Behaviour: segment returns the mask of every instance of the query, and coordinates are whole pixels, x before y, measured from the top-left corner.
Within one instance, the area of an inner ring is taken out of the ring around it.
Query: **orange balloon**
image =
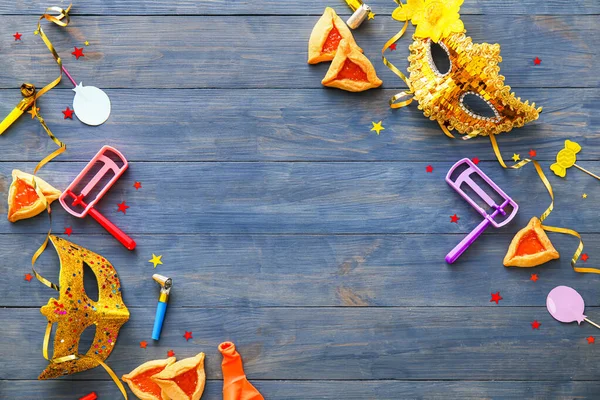
[[[224,379],[223,390],[223,400],[264,400],[264,398],[252,384],[247,379],[243,367],[241,356],[236,350],[234,343],[230,342],[225,342],[220,344],[218,348],[223,357],[222,365],[223,381]]]

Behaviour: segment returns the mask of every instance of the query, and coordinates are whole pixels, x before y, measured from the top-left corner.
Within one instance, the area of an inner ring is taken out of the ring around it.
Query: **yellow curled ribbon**
[[[390,108],[396,109],[404,107],[412,103],[414,93],[408,79],[405,74],[401,71],[385,57],[385,52],[388,48],[402,37],[406,31],[408,26],[408,20],[406,20],[401,30],[386,42],[383,47],[381,53],[383,63],[408,86],[408,90],[396,94],[390,98],[389,102]],[[402,5],[401,0],[394,0],[401,8]]]
[[[541,180],[548,192],[551,199],[551,203],[539,218],[542,223],[550,214],[554,208],[554,196],[552,187],[539,164],[536,160],[526,159],[521,160],[520,162],[511,166],[507,166],[502,158],[495,136],[496,135],[491,134],[489,135],[492,147],[500,165],[504,168],[511,169],[519,169],[532,162]],[[600,269],[593,268],[577,267],[576,264],[583,250],[584,246],[581,236],[578,232],[567,228],[563,228],[544,225],[542,224],[542,228],[546,231],[571,235],[577,237],[579,240],[579,244],[574,254],[571,259],[571,265],[574,271],[581,273],[591,273],[600,274]]]
[[[47,156],[38,163],[34,170],[34,174],[43,166],[66,150],[66,145],[56,138],[46,124],[44,120],[38,111],[37,104],[37,99],[60,83],[62,76],[62,61],[51,42],[44,32],[41,26],[41,21],[45,19],[63,27],[67,26],[70,20],[68,13],[71,9],[71,5],[65,10],[58,7],[50,7],[46,9],[46,13],[41,16],[38,22],[36,33],[40,36],[55,59],[59,67],[59,76],[51,82],[38,91],[36,91],[35,86],[29,83],[24,83],[21,87],[21,93],[24,98],[0,124],[0,135],[19,117],[30,107],[32,116],[37,118],[43,128],[51,139],[59,148]],[[57,12],[58,16],[51,15],[50,12]]]

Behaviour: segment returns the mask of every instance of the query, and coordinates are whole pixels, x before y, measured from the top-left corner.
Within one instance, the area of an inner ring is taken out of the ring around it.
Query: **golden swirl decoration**
[[[408,21],[405,21],[404,25],[400,31],[386,42],[383,47],[381,52],[382,56],[382,60],[385,65],[404,82],[405,82],[408,87],[408,91],[403,91],[393,96],[389,101],[390,108],[397,109],[411,104],[413,100],[413,92],[408,79],[404,73],[402,72],[385,57],[385,51],[403,36],[408,26]],[[401,4],[399,0],[397,0],[397,4]]]
[[[390,107],[395,109],[404,107],[412,103],[413,99],[413,91],[406,75],[388,60],[385,56],[385,51],[402,37],[406,31],[408,26],[408,19],[404,24],[400,31],[387,41],[384,45],[381,52],[383,63],[407,85],[408,90],[396,94],[390,98],[389,103]],[[401,0],[393,0],[399,5],[397,6],[402,7],[402,3]]]
[[[54,23],[62,27],[66,27],[70,21],[69,14],[71,5],[65,10],[59,7],[48,7],[46,11],[39,19],[35,33],[39,34],[57,62],[59,69],[59,76],[37,92],[35,86],[29,83],[24,83],[21,87],[21,92],[23,99],[0,124],[0,135],[29,108],[32,116],[37,118],[43,128],[51,139],[59,148],[47,156],[38,163],[34,170],[34,174],[43,166],[66,150],[66,145],[56,138],[46,124],[43,118],[38,111],[37,104],[37,99],[60,83],[62,76],[62,61],[51,42],[44,32],[41,26],[41,21],[45,19]],[[52,12],[57,13],[57,16],[50,14]]]
[[[494,134],[490,134],[489,137],[495,154],[501,166],[508,169],[519,169],[532,162],[538,174],[538,175],[548,192],[551,199],[551,203],[539,218],[542,223],[550,214],[554,208],[554,196],[552,187],[544,173],[540,165],[537,161],[529,159],[523,159],[518,163],[508,167],[502,158],[496,139]],[[573,236],[579,239],[579,244],[574,254],[571,259],[571,266],[576,272],[583,273],[591,273],[600,274],[600,269],[581,267],[577,267],[576,264],[583,250],[584,246],[581,236],[578,232],[567,228],[565,228],[542,225],[542,227],[545,231],[566,234]]]
[[[49,218],[49,223],[50,227],[45,239],[41,246],[38,248],[32,257],[31,262],[32,270],[34,275],[40,282],[49,287],[59,292],[59,287],[55,284],[44,277],[36,271],[34,267],[35,263],[39,257],[45,250],[47,246],[52,230],[51,225],[52,227],[51,208],[49,204],[47,209]],[[33,183],[35,186],[35,181]]]

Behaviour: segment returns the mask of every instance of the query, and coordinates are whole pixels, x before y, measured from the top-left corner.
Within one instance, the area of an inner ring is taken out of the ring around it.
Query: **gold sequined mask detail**
[[[409,87],[414,91],[414,96],[425,116],[437,121],[443,129],[450,131],[454,129],[460,133],[471,136],[496,134],[509,131],[514,127],[519,127],[538,118],[542,108],[536,108],[535,103],[521,102],[504,83],[504,77],[499,74],[500,69],[498,65],[501,61],[499,44],[473,44],[471,38],[462,33],[452,33],[438,42],[448,57],[450,66],[448,71],[444,73],[438,71],[431,54],[432,39],[413,37],[414,42],[410,45],[409,66]],[[493,112],[493,116],[484,116],[472,111],[464,101],[467,95],[474,95],[485,101]]]
[[[60,258],[59,299],[51,298],[46,305],[41,308],[41,313],[47,317],[49,324],[57,323],[53,348],[54,353],[49,365],[40,375],[38,379],[48,379],[84,371],[103,364],[104,360],[112,353],[121,326],[129,320],[129,312],[122,300],[120,282],[114,267],[100,255],[51,234],[50,239]],[[98,301],[91,300],[86,294],[83,281],[84,263],[92,270],[98,280]],[[80,337],[84,330],[92,325],[96,325],[96,330],[92,345],[86,354],[78,354]],[[46,356],[50,330],[48,328],[43,350]]]

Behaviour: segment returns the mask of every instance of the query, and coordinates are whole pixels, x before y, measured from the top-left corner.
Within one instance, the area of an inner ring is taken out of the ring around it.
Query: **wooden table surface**
[[[104,144],[115,146],[131,161],[130,168],[99,204],[98,209],[139,242],[136,251],[128,252],[91,219],[76,220],[54,204],[52,227],[57,235],[72,226],[70,240],[109,258],[121,276],[124,301],[132,314],[107,362],[119,376],[148,360],[164,357],[172,349],[180,359],[205,351],[208,380],[203,400],[220,399],[222,386],[218,343],[232,339],[243,356],[247,375],[267,399],[503,399],[598,398],[600,390],[599,344],[587,344],[586,337],[600,333],[589,324],[560,324],[547,313],[544,299],[551,288],[561,284],[575,287],[584,297],[589,318],[600,321],[599,275],[576,274],[568,263],[578,241],[570,236],[550,234],[562,258],[535,269],[506,269],[501,262],[513,234],[546,208],[550,200],[532,165],[515,172],[500,168],[487,139],[450,140],[414,106],[390,111],[386,100],[404,86],[380,61],[381,47],[402,25],[389,17],[396,4],[390,0],[370,0],[377,16],[353,33],[384,81],[383,88],[355,94],[320,86],[329,64],[306,65],[306,47],[311,30],[325,6],[333,6],[344,19],[351,13],[343,1],[211,1],[91,0],[74,4],[69,28],[46,25],[45,29],[75,79],[104,89],[113,101],[109,122],[96,128],[63,118],[61,111],[72,104],[71,84],[66,80],[39,101],[44,119],[69,149],[38,174],[62,190]],[[600,265],[597,200],[600,195],[599,182],[574,168],[564,180],[549,173],[549,166],[567,138],[583,145],[577,163],[600,174],[598,52],[600,3],[595,0],[465,0],[461,13],[468,33],[476,41],[502,44],[501,72],[518,95],[545,107],[538,121],[498,138],[505,159],[534,149],[555,190],[557,204],[547,223],[579,230],[585,241],[589,267]],[[102,368],[48,381],[36,380],[47,363],[40,353],[46,320],[39,310],[55,293],[35,280],[24,281],[32,254],[44,238],[49,219],[42,215],[16,223],[0,222],[0,290],[0,399],[76,399],[94,389],[101,400],[120,398],[117,388]],[[56,77],[56,64],[34,31],[38,16],[51,4],[37,0],[0,3],[0,114],[5,116],[20,99],[19,85],[26,80],[40,87]],[[480,216],[443,181],[447,169],[462,157],[479,157],[481,168],[521,205],[519,214],[508,227],[488,230],[453,267],[444,262],[445,253],[479,223]],[[38,123],[24,116],[1,137],[0,196],[6,199],[13,168],[31,172],[38,161],[55,148]],[[174,287],[160,342],[150,340],[159,287],[150,278],[155,272],[174,277]],[[58,278],[58,258],[51,248],[41,258],[37,268],[54,281]],[[389,58],[404,70],[410,38],[402,38]],[[85,56],[77,60],[70,54],[74,46],[84,47]],[[152,269],[151,254],[162,255],[164,264]],[[385,130],[378,136],[369,128],[381,119]],[[125,215],[116,211],[121,200],[130,206]],[[500,291],[500,304],[490,303],[490,293]],[[79,348],[84,353],[92,338],[87,333]],[[450,223],[450,214],[460,216],[458,224]],[[538,331],[531,328],[534,319],[542,323]],[[16,31],[24,34],[21,41],[12,40]],[[6,201],[0,202],[0,214],[6,214]],[[192,340],[182,338],[185,331],[193,331]]]

